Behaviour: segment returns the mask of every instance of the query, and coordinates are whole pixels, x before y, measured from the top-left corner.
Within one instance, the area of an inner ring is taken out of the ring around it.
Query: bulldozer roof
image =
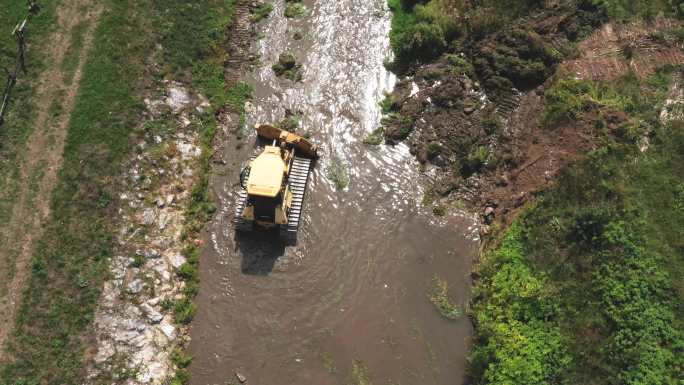
[[[251,168],[247,185],[247,191],[249,195],[273,198],[277,197],[281,189],[286,165],[282,159],[279,147],[271,146],[267,146],[263,152],[255,159],[251,162]]]

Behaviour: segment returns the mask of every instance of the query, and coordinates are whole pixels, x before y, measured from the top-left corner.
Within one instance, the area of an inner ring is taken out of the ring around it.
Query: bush
[[[379,127],[370,134],[368,135],[363,139],[363,143],[367,145],[378,145],[382,144],[384,136],[384,129],[381,127]]]
[[[468,62],[464,57],[457,55],[446,55],[447,60],[452,67],[452,72],[458,76],[462,75],[473,76],[474,72],[474,68],[471,63]]]
[[[643,18],[649,20],[653,19],[658,13],[663,12],[670,15],[675,15],[679,14],[679,10],[675,2],[658,1],[648,0],[593,0],[594,4],[607,13],[610,18],[617,21],[628,21],[634,18]]]
[[[469,176],[482,170],[489,156],[489,150],[484,146],[478,146],[473,148],[472,148],[470,153],[466,157],[463,161],[461,172],[461,174],[465,176]]]
[[[443,34],[444,39],[448,42],[453,40],[463,33],[459,28],[460,24],[456,13],[460,11],[453,5],[444,0],[433,0],[423,4],[418,4],[414,7],[414,11],[417,20],[430,24],[434,24],[440,28]]]
[[[270,15],[273,10],[273,4],[269,2],[261,4],[256,8],[251,11],[252,15],[252,20],[255,24],[266,18]]]
[[[433,158],[437,156],[441,153],[442,149],[441,145],[437,142],[430,142],[427,146],[426,150],[429,158]]]
[[[307,16],[309,12],[305,5],[299,0],[286,0],[286,7],[284,13],[285,17],[290,18],[296,18],[303,17]]]
[[[427,62],[435,59],[441,55],[445,50],[447,45],[443,31],[440,26],[421,22],[413,25],[402,34],[396,44],[396,53],[397,59],[400,63]]]
[[[549,384],[571,364],[571,358],[567,350],[567,341],[558,328],[546,322],[554,316],[555,310],[545,288],[547,284],[546,279],[537,275],[527,265],[524,255],[523,228],[520,223],[514,223],[498,248],[487,255],[481,266],[483,277],[476,287],[473,304],[473,310],[477,342],[470,356],[471,369],[475,377],[483,379],[487,384]]]
[[[296,62],[296,57],[291,53],[283,53],[279,55],[279,61],[271,67],[277,77],[285,77],[285,78],[293,81],[297,81],[301,80],[302,74],[301,76],[300,66]]]
[[[189,324],[192,320],[196,312],[196,306],[190,298],[183,298],[176,301],[173,308],[174,313],[175,321],[180,324]]]

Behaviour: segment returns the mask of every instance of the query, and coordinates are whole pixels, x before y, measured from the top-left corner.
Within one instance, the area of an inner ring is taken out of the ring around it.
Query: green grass
[[[16,329],[7,346],[13,360],[2,366],[0,377],[3,384],[61,383],[65,384],[81,382],[84,343],[83,334],[90,326],[106,272],[106,265],[112,250],[112,232],[108,223],[113,206],[111,198],[118,186],[112,177],[119,174],[119,165],[129,148],[129,137],[141,106],[134,96],[136,83],[144,71],[142,60],[150,48],[146,35],[141,29],[145,24],[138,16],[141,10],[125,1],[109,1],[111,10],[103,15],[96,32],[93,49],[85,65],[83,77],[72,114],[64,152],[64,165],[51,200],[52,215],[45,225],[45,232],[32,258],[30,274],[16,321]]]
[[[37,79],[46,67],[45,59],[42,54],[45,44],[50,44],[43,39],[56,25],[55,7],[60,2],[49,2],[42,5],[42,9],[40,14],[31,18],[29,24],[30,31],[27,36],[27,40],[30,47],[26,54],[27,74],[21,73],[11,96],[9,108],[5,117],[5,122],[0,128],[0,204],[0,222],[7,223],[12,212],[11,207],[17,197],[20,179],[18,174],[21,155],[25,153],[26,142],[33,130],[32,122],[36,119],[35,108],[35,88]],[[21,21],[26,16],[27,8],[25,3],[12,0],[1,0],[0,5],[0,67],[13,68],[16,54],[16,42],[11,33],[17,23]],[[0,77],[0,92],[4,92],[6,76],[3,71]],[[8,248],[12,245],[5,244],[6,239],[0,236],[0,247]],[[6,277],[1,277],[0,281],[6,282]],[[5,284],[0,284],[3,289]]]
[[[171,72],[191,72],[194,67],[210,61],[214,64],[221,65],[220,59],[223,48],[221,44],[225,38],[225,30],[232,20],[232,11],[236,0],[203,0],[190,2],[175,0],[158,0],[153,3],[154,7],[154,23],[161,36],[161,43],[164,48],[165,62]]]
[[[542,118],[542,123],[546,126],[555,125],[562,122],[575,120],[583,114],[593,108],[610,107],[619,110],[625,109],[625,105],[628,101],[620,95],[612,88],[605,85],[583,80],[571,79],[563,79],[555,84],[545,95],[546,99],[547,107]]]
[[[471,357],[471,370],[476,383],[489,384],[527,383],[531,384],[584,383],[611,384],[676,384],[684,369],[684,242],[681,237],[684,226],[684,201],[684,123],[678,121],[662,127],[653,111],[662,101],[671,70],[666,70],[645,81],[626,76],[611,85],[583,84],[577,94],[597,100],[619,100],[619,103],[597,103],[594,108],[601,110],[619,109],[650,130],[651,146],[644,154],[638,151],[634,138],[617,133],[604,133],[603,146],[589,154],[587,159],[568,168],[561,177],[558,186],[544,193],[537,204],[527,208],[523,214],[507,231],[502,241],[485,255],[478,269],[480,277],[475,285],[472,308],[476,327],[476,341]],[[584,109],[578,109],[577,116],[582,117]]]

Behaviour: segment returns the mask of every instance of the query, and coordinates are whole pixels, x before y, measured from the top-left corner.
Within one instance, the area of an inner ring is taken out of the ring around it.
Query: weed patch
[[[434,276],[432,282],[432,288],[428,294],[428,298],[444,318],[451,320],[459,319],[463,313],[461,308],[457,305],[453,303],[448,294],[448,283],[437,276]]]
[[[348,185],[350,181],[347,169],[342,160],[338,156],[333,156],[330,165],[328,169],[328,177],[333,183],[337,190],[341,190],[345,189]]]

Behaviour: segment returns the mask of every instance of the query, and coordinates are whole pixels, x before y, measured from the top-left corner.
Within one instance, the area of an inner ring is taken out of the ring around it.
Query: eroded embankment
[[[594,112],[552,122],[548,110],[564,91],[553,87],[560,81],[571,78],[597,82],[621,82],[627,75],[646,80],[661,68],[680,64],[684,51],[677,35],[681,21],[661,16],[650,21],[600,23],[609,19],[603,10],[584,3],[528,10],[508,21],[508,27],[493,27],[490,33],[465,32],[446,53],[421,65],[414,64],[393,93],[383,103],[386,113],[383,124],[384,137],[389,144],[405,141],[433,179],[423,202],[441,213],[455,200],[477,207],[488,225],[498,214],[506,224],[524,204],[553,184],[561,170],[601,144],[604,124],[609,135],[619,136],[620,126],[627,124],[628,118],[619,110],[600,112],[588,105],[575,107]],[[450,6],[455,21],[467,14],[474,19],[480,10]],[[582,102],[567,99],[558,102],[569,104]],[[472,20],[469,27],[477,28],[477,20]]]
[[[147,132],[143,139],[135,144],[138,154],[126,167],[127,171],[120,184],[132,187],[121,193],[118,217],[121,224],[117,233],[116,256],[109,262],[113,279],[105,283],[98,311],[95,317],[96,345],[90,375],[92,381],[118,380],[125,373],[132,377],[127,383],[162,384],[175,374],[175,362],[171,357],[172,352],[182,349],[186,329],[181,325],[191,319],[192,314],[174,314],[173,307],[184,298],[185,282],[182,277],[186,262],[185,211],[189,204],[191,190],[196,179],[198,159],[201,154],[197,126],[202,124],[201,116],[210,105],[201,95],[192,94],[180,84],[166,83],[163,98],[154,100],[146,99],[146,118],[139,123]]]

